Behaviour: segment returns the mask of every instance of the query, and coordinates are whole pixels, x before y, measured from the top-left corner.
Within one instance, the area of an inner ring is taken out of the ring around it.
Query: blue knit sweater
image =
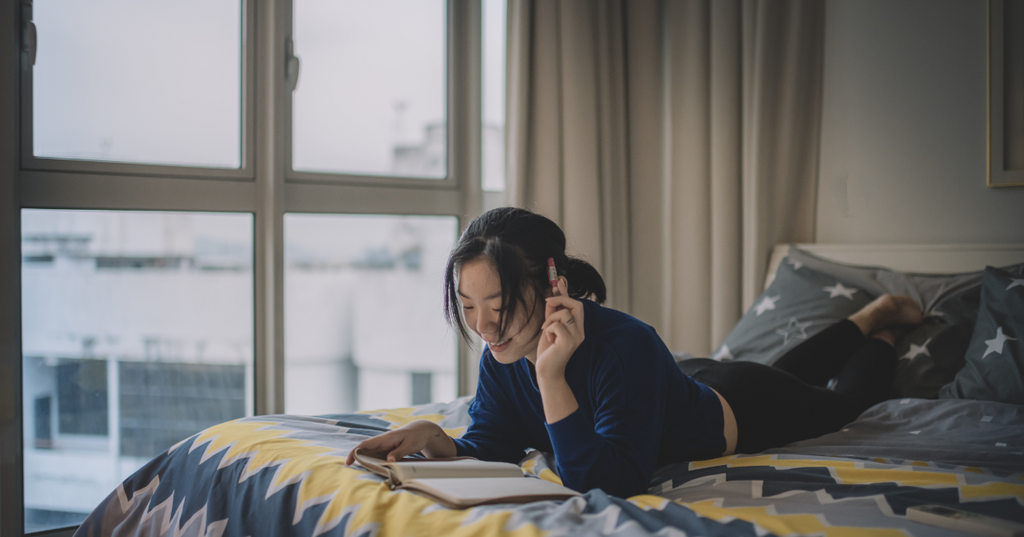
[[[524,358],[507,366],[496,361],[486,347],[481,358],[477,394],[469,409],[473,424],[455,444],[459,456],[516,463],[521,460],[527,447],[554,453],[559,474],[566,486],[582,492],[597,487],[610,494],[625,497],[646,492],[655,467],[672,462],[719,457],[725,450],[723,410],[713,390],[682,373],[654,329],[631,316],[585,300],[585,339],[567,364],[565,375],[580,408],[556,423],[546,424],[533,364]]]

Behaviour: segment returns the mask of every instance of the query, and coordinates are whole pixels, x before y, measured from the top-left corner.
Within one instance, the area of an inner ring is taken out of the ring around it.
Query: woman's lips
[[[499,344],[491,343],[487,343],[492,352],[500,352],[507,349],[512,339],[510,338]]]

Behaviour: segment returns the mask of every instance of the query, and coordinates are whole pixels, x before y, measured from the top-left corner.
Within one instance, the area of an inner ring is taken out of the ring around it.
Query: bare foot
[[[908,296],[897,296],[885,293],[848,318],[859,327],[865,336],[869,336],[888,327],[909,326],[920,324],[924,318],[923,312],[914,300]]]

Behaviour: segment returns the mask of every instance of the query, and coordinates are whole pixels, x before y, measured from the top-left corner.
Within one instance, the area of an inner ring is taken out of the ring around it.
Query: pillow
[[[931,316],[925,322],[911,330],[896,342],[895,348],[898,358],[890,393],[890,398],[919,398],[934,399],[942,387],[952,381],[964,364],[964,360],[972,334],[980,300],[980,283],[945,296],[928,312]]]
[[[794,247],[787,256],[792,260],[814,269],[847,281],[863,289],[873,297],[886,293],[911,296],[933,317],[898,340],[895,347],[899,357],[890,394],[891,398],[936,398],[941,388],[952,381],[964,364],[964,358],[971,340],[980,300],[983,271],[946,275],[905,273],[882,268],[847,265],[823,259]],[[1019,273],[1024,264],[1017,264],[1006,268]]]
[[[764,293],[758,299],[712,356],[716,360],[731,360],[752,361],[770,365],[792,348],[836,322],[854,313],[871,301],[873,297],[848,281],[815,270],[788,257],[780,265],[775,279]]]
[[[788,258],[805,266],[851,283],[874,297],[887,293],[898,295],[908,295],[915,299],[925,312],[934,312],[940,303],[952,296],[966,291],[973,287],[976,291],[982,280],[982,271],[947,275],[919,274],[895,271],[883,268],[848,265],[820,258],[793,246],[789,251]]]
[[[968,399],[985,400],[1024,405],[1024,280],[1019,267],[1012,272],[986,267],[981,292],[981,303],[966,356],[966,364],[952,382],[941,389],[939,397],[949,399]]]

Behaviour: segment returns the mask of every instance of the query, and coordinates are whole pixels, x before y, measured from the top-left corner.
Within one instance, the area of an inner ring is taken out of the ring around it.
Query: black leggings
[[[822,331],[789,351],[772,366],[742,361],[719,362],[711,359],[691,359],[679,363],[684,373],[715,390],[728,402],[736,417],[738,432],[737,453],[752,453],[837,431],[871,406],[886,399],[894,374],[897,359],[894,348],[881,340],[864,336],[852,321],[843,320]],[[825,388],[829,380],[838,375],[838,382],[833,391]]]

